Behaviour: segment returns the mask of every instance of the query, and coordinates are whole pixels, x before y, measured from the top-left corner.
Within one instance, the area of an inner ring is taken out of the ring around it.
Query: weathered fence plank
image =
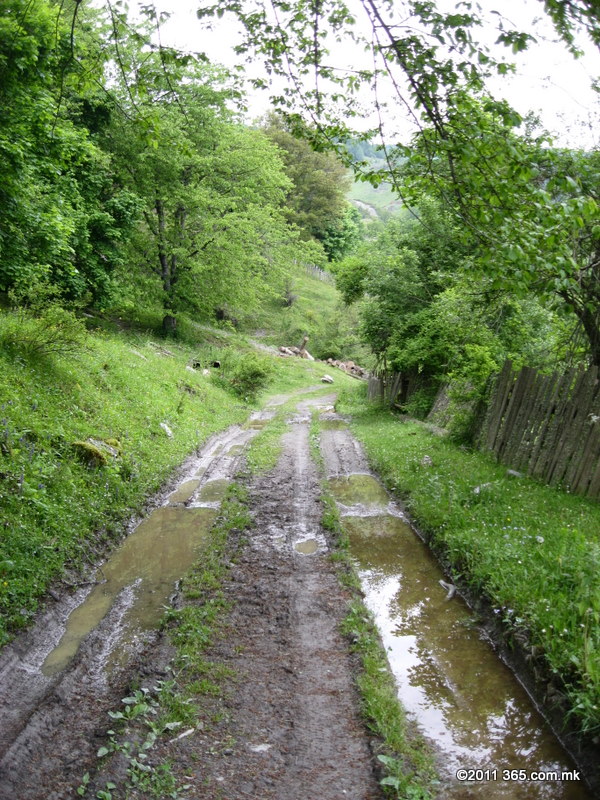
[[[507,359],[498,378],[495,391],[493,395],[492,403],[487,416],[487,430],[485,440],[485,448],[491,450],[495,450],[496,441],[510,396],[513,383],[513,379],[512,362]]]
[[[591,497],[600,498],[600,382],[597,368],[592,368],[586,372],[569,370],[563,375],[544,376],[526,367],[516,374],[507,361],[497,379],[490,406],[479,440],[481,448],[494,452],[499,461],[548,482]]]

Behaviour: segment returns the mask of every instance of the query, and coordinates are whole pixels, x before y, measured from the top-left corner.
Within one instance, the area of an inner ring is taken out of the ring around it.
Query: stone
[[[85,441],[76,441],[71,444],[76,451],[81,460],[91,467],[101,467],[107,465],[110,459],[115,459],[119,457],[121,450],[119,440],[101,440],[90,437]]]
[[[330,375],[326,374],[321,378],[321,382],[331,384],[335,381],[334,380]]]
[[[166,422],[162,422],[161,421],[160,426],[167,436],[169,438],[173,438],[173,433],[169,427]]]

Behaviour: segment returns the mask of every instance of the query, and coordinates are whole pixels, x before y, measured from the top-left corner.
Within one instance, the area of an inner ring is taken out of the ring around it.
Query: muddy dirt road
[[[284,437],[284,453],[275,473],[250,487],[256,527],[224,589],[233,602],[227,637],[208,656],[232,667],[236,677],[234,697],[209,701],[227,709],[206,716],[216,720],[166,748],[189,788],[180,796],[194,798],[284,798],[296,800],[310,796],[362,800],[380,797],[368,736],[360,719],[353,679],[354,662],[338,629],[347,601],[328,560],[326,538],[320,526],[319,479],[309,454],[309,409],[330,407],[333,397],[316,397],[301,404]],[[212,439],[195,458],[191,459],[148,517],[133,529],[121,547],[73,593],[50,604],[33,629],[6,648],[0,657],[0,799],[5,800],[58,800],[74,796],[83,774],[97,763],[96,752],[107,741],[108,711],[118,707],[129,686],[165,677],[172,652],[165,637],[157,631],[159,618],[176,593],[176,583],[193,561],[194,551],[216,514],[220,498],[240,466],[245,446],[286,398],[279,398],[242,428],[237,426]]]
[[[381,519],[402,520],[403,514],[371,476],[361,448],[332,408],[335,398],[316,386],[304,391],[288,416],[280,461],[270,474],[253,479],[243,472],[240,478],[249,491],[253,527],[247,532],[232,531],[225,559],[228,567],[220,592],[228,610],[223,634],[202,655],[226,676],[216,692],[203,692],[199,700],[200,714],[192,726],[154,742],[147,764],[169,764],[169,774],[182,789],[126,787],[126,770],[96,756],[109,743],[110,712],[123,707],[121,699],[136,688],[153,687],[169,678],[174,651],[167,634],[159,632],[159,619],[170,604],[180,605],[178,583],[194,561],[214,521],[227,486],[243,467],[246,447],[288,398],[274,398],[264,411],[252,415],[245,426],[236,426],[211,439],[198,455],[188,461],[173,482],[115,552],[73,592],[50,603],[33,628],[0,654],[0,800],[62,800],[77,796],[94,797],[109,784],[110,800],[178,797],[187,800],[376,800],[383,797],[379,782],[378,744],[366,729],[355,684],[359,663],[339,629],[351,596],[340,584],[331,560],[328,535],[321,525],[321,477],[310,454],[310,415],[317,410],[321,417],[320,456],[343,517],[377,520],[378,537],[385,528]],[[343,497],[352,475],[375,486],[362,500]],[[548,800],[588,797],[585,793],[561,794],[545,788],[538,796]],[[453,783],[453,798],[481,796]],[[80,785],[86,771],[91,775],[88,788]]]

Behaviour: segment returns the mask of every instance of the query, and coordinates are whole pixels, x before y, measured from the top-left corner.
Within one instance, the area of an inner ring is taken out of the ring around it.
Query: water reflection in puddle
[[[591,800],[580,782],[502,782],[502,769],[561,773],[575,768],[531,703],[525,691],[472,624],[470,611],[458,596],[446,602],[446,592],[437,583],[443,575],[428,549],[400,517],[382,513],[379,517],[343,517],[342,523],[350,538],[350,552],[356,563],[368,606],[374,615],[397,683],[400,701],[426,737],[432,741],[441,756],[445,786],[441,796],[450,800],[474,798],[526,800]],[[499,780],[480,783],[459,784],[455,779],[456,769],[497,769]],[[344,492],[344,502],[352,503],[351,491]]]
[[[192,505],[194,507],[202,507],[207,506],[211,507],[221,502],[227,489],[231,482],[229,479],[216,479],[207,482],[202,487]]]
[[[189,509],[181,506],[166,506],[156,510],[142,522],[98,572],[96,579],[103,582],[95,586],[84,602],[69,615],[65,633],[57,647],[50,652],[43,665],[42,672],[49,677],[64,669],[77,652],[82,639],[96,627],[112,607],[117,597],[126,586],[134,585],[132,603],[125,616],[121,643],[129,641],[140,632],[154,628],[160,620],[166,603],[173,591],[175,582],[188,571],[197,556],[199,545],[215,519],[216,511],[210,508]]]
[[[263,419],[254,419],[249,421],[246,426],[248,429],[255,430],[262,430],[270,421],[270,419],[261,418]]]
[[[312,538],[300,541],[299,541],[294,544],[294,549],[298,552],[304,555],[311,555],[317,552],[319,548],[319,543],[316,539]]]
[[[371,506],[379,508],[384,507],[389,503],[389,496],[383,487],[373,476],[366,474],[354,474],[347,476],[330,478],[328,482],[330,490],[336,500],[344,506]]]
[[[320,426],[322,430],[344,430],[348,428],[348,424],[345,420],[341,419],[320,419]]]
[[[182,504],[188,501],[200,484],[200,477],[188,480],[181,484],[168,498],[169,505],[173,505]]]

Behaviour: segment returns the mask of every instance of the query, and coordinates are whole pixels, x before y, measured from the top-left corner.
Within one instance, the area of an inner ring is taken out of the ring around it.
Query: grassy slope
[[[304,335],[309,335],[308,351],[318,358],[338,358],[351,359],[368,367],[370,356],[367,348],[360,344],[356,335],[357,319],[355,309],[343,307],[336,286],[313,277],[299,266],[290,286],[291,292],[298,297],[291,307],[285,307],[282,297],[266,301],[259,311],[242,319],[243,330],[252,334],[259,330],[262,334],[261,340],[268,344],[278,345],[299,346]]]
[[[185,368],[195,358],[207,363],[230,352],[243,353],[244,345],[239,337],[223,337],[203,331],[203,343],[188,345],[149,339],[149,335],[110,331],[90,333],[85,350],[76,357],[49,356],[35,360],[0,352],[0,630],[0,645],[28,623],[49,584],[63,573],[65,567],[77,570],[101,548],[121,533],[124,520],[143,506],[144,500],[158,489],[182,460],[213,433],[246,418],[251,406],[201,373]],[[259,356],[272,364],[271,392],[287,391],[318,382],[323,367],[297,359],[289,360]],[[72,443],[90,438],[119,440],[123,453],[102,467],[84,463]],[[11,316],[5,312],[0,317],[0,332]],[[171,439],[160,424],[165,423],[174,434]]]
[[[383,183],[378,187],[374,187],[371,183],[358,181],[352,184],[347,197],[351,200],[357,200],[373,207],[381,218],[397,213],[403,208],[402,203],[394,193],[389,183]]]
[[[439,553],[451,563],[454,576],[488,598],[509,632],[531,649],[532,655],[544,658],[549,670],[564,682],[571,713],[585,731],[600,730],[600,505],[539,484],[532,480],[507,476],[507,471],[484,454],[466,451],[428,432],[420,423],[402,422],[390,412],[371,407],[355,393],[337,405],[342,412],[353,413],[353,430],[363,442],[370,460],[388,486],[406,498],[409,511]],[[433,464],[422,463],[427,454]]]

